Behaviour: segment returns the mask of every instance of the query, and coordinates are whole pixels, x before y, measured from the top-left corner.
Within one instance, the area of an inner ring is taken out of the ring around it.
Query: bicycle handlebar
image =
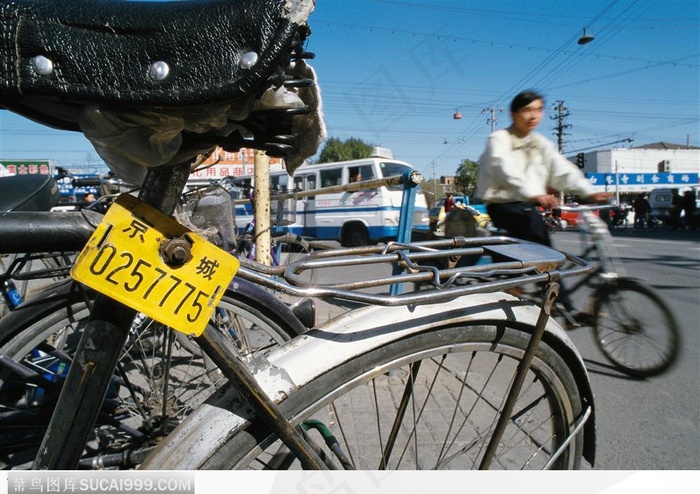
[[[576,212],[592,211],[608,209],[615,209],[621,207],[620,205],[606,204],[600,204],[582,205],[580,204],[575,206],[569,205],[560,205],[553,209],[559,209],[563,211]]]
[[[73,178],[71,181],[72,185],[78,187],[85,187],[100,186],[102,183],[102,179],[99,177],[87,177],[83,178]]]

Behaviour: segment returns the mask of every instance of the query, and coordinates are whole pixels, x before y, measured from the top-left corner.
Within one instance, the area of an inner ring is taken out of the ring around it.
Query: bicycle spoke
[[[476,351],[470,357],[468,366],[461,384],[460,391],[469,390],[476,395],[470,399],[473,400],[469,410],[465,412],[464,417],[449,446],[451,448],[462,432],[470,421],[480,403],[489,403],[485,396],[485,391],[495,372],[500,358],[495,364],[487,376],[479,390],[476,389],[473,384],[469,384],[468,380],[470,377],[471,366],[476,358]],[[458,452],[450,457],[450,460],[471,450],[471,448],[478,445],[483,449],[483,443],[482,439],[485,435],[477,434],[476,438],[463,447],[458,449]],[[493,428],[493,421],[486,430],[486,434]],[[497,411],[500,407],[492,406],[493,413]],[[469,465],[472,469],[476,463],[476,459]],[[446,464],[443,460],[440,464],[443,468]],[[455,413],[457,412],[459,401],[455,408]]]
[[[99,462],[98,457],[118,452],[136,452],[139,448],[153,446],[153,440],[167,433],[226,381],[216,367],[190,337],[172,331],[148,318],[139,315],[135,320],[108,389],[105,401],[84,453]],[[36,423],[37,433],[24,442],[25,433],[13,426],[11,431],[1,448],[0,465],[27,466],[23,456],[33,457],[32,448],[38,447],[45,428],[45,421],[55,400],[54,395],[63,383],[89,312],[82,297],[76,294],[77,300],[57,310],[48,303],[44,317],[3,345],[0,353],[46,379],[46,385],[39,386],[13,377],[9,369],[0,366],[0,410],[4,426],[11,410],[16,418],[21,413],[28,423]],[[261,312],[249,321],[247,303],[225,298],[220,305],[230,317],[238,319],[241,332],[253,331],[257,334],[245,352],[251,354],[259,350],[258,341],[266,348],[289,339],[289,332],[270,323]],[[136,454],[123,457],[141,458]],[[121,467],[134,467],[125,462]],[[67,292],[71,288],[64,283]],[[37,310],[43,310],[40,303]],[[13,385],[13,393],[8,392]]]
[[[421,469],[429,465],[433,468],[472,468],[478,465],[505,403],[519,361],[506,355],[490,355],[484,352],[457,352],[461,360],[451,353],[416,361],[421,363],[420,372],[416,372],[415,363],[400,367],[373,377],[367,384],[367,391],[362,392],[362,386],[331,404],[332,424],[336,427],[351,458],[358,458],[357,451],[363,451],[361,468],[368,468],[372,459],[367,446],[374,443],[380,452],[378,468],[402,468]],[[513,458],[518,458],[517,468],[526,468],[545,464],[554,450],[553,445],[564,439],[552,424],[560,420],[551,408],[549,395],[540,378],[531,372],[522,389],[505,434],[499,444],[494,466],[513,468]],[[374,437],[364,434],[354,421],[360,416],[367,417],[363,402],[372,407]],[[390,428],[385,431],[388,409],[392,410]],[[391,406],[384,397],[395,396],[395,405]],[[393,391],[400,383],[401,390],[397,395]]]

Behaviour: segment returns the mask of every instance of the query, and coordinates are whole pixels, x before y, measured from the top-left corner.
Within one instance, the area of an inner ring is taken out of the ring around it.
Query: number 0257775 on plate
[[[74,279],[162,323],[187,334],[201,335],[214,309],[239,266],[237,259],[184,227],[176,221],[130,195],[122,195],[111,207],[79,256],[71,272]],[[183,264],[175,266],[164,250],[172,239],[178,239],[179,245],[175,250],[186,259]]]

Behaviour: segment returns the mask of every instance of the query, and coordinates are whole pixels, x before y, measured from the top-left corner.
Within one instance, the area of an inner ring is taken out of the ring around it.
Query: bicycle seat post
[[[89,320],[85,328],[56,406],[34,464],[34,469],[67,470],[77,468],[83,450],[98,415],[135,315],[136,311],[100,294],[96,300]],[[150,168],[139,198],[167,214],[172,214],[189,175],[190,163],[184,163],[171,167]]]

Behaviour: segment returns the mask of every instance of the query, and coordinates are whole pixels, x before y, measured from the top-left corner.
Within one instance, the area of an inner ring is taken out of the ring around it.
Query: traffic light
[[[576,163],[579,168],[583,169],[584,167],[584,154],[585,153],[581,152],[576,155]]]

